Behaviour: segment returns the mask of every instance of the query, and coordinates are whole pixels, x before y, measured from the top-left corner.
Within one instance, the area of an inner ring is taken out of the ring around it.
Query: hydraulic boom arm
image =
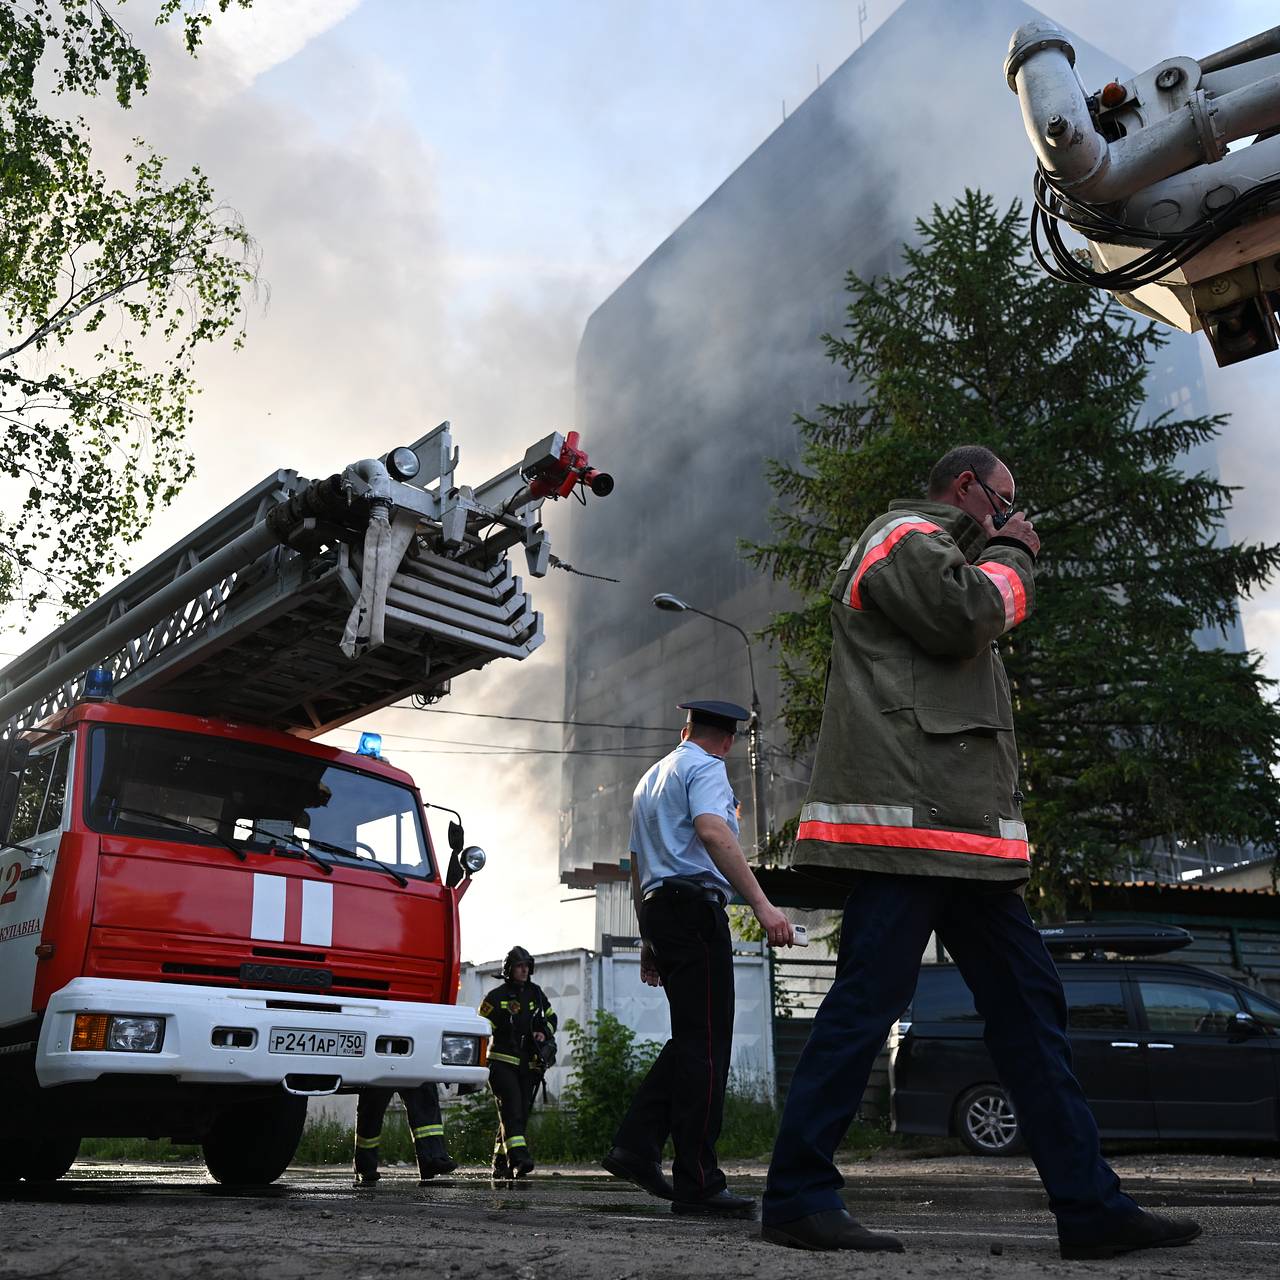
[[[1280,283],[1280,26],[1203,58],[1171,57],[1124,83],[1114,82],[1088,94],[1075,71],[1075,52],[1064,32],[1044,19],[1020,26],[1011,39],[1004,74],[1020,101],[1026,131],[1038,158],[1032,226],[1033,252],[1054,278],[1109,289],[1124,306],[1192,333],[1203,328],[1220,365],[1226,365],[1276,349]],[[1073,252],[1062,239],[1062,222],[1084,235],[1089,250]]]

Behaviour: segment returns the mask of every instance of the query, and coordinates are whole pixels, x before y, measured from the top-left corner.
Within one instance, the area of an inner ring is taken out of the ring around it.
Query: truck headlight
[[[164,1019],[160,1017],[126,1016],[116,1016],[111,1019],[108,1041],[108,1049],[132,1052],[158,1052],[162,1046],[164,1033]]]
[[[479,1037],[459,1034],[444,1034],[441,1041],[441,1061],[443,1065],[458,1066],[469,1066],[478,1065],[480,1060],[480,1044]]]
[[[133,1015],[76,1014],[71,1044],[72,1051],[90,1051],[159,1052],[163,1044],[165,1019],[161,1017]]]

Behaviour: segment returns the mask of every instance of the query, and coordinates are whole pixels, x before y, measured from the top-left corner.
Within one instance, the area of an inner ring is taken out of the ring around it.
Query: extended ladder
[[[453,483],[458,457],[446,422],[413,445],[353,464],[326,480],[310,481],[289,470],[277,471],[0,671],[0,732],[7,734],[42,722],[82,697],[86,669],[108,665],[119,702],[268,725],[308,738],[411,695],[440,696],[451,678],[500,657],[524,659],[543,642],[543,626],[508,559],[508,549],[523,542],[531,575],[545,574],[551,545],[539,518],[542,501],[589,488],[602,495],[613,487],[610,478],[588,468],[575,436],[550,435],[530,449],[523,460],[474,490]]]

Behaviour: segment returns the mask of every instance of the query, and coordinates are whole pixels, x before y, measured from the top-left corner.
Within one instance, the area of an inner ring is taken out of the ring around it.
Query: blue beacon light
[[[382,759],[382,741],[381,734],[374,732],[362,732],[357,750],[357,754],[377,759]]]
[[[109,700],[113,697],[113,676],[110,667],[99,665],[91,668],[86,672],[83,695],[84,699],[104,701]]]

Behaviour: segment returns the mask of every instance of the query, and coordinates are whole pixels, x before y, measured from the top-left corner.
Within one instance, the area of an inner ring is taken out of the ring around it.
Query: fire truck
[[[486,855],[466,842],[460,817],[382,757],[377,734],[365,734],[354,753],[315,742],[317,735],[406,698],[436,701],[456,676],[499,658],[524,659],[543,642],[543,627],[507,554],[521,543],[533,577],[555,563],[540,515],[545,499],[609,493],[613,480],[590,467],[575,433],[548,435],[515,464],[475,489],[455,482],[458,455],[446,422],[420,440],[317,481],[279,470],[0,671],[0,1182],[54,1180],[69,1170],[84,1136],[148,1136],[201,1145],[210,1175],[230,1186],[273,1182],[293,1158],[311,1096],[431,1081],[475,1085],[486,1079],[486,1021],[455,1004],[460,966],[458,904]],[[423,807],[450,812],[447,851],[432,845]]]

